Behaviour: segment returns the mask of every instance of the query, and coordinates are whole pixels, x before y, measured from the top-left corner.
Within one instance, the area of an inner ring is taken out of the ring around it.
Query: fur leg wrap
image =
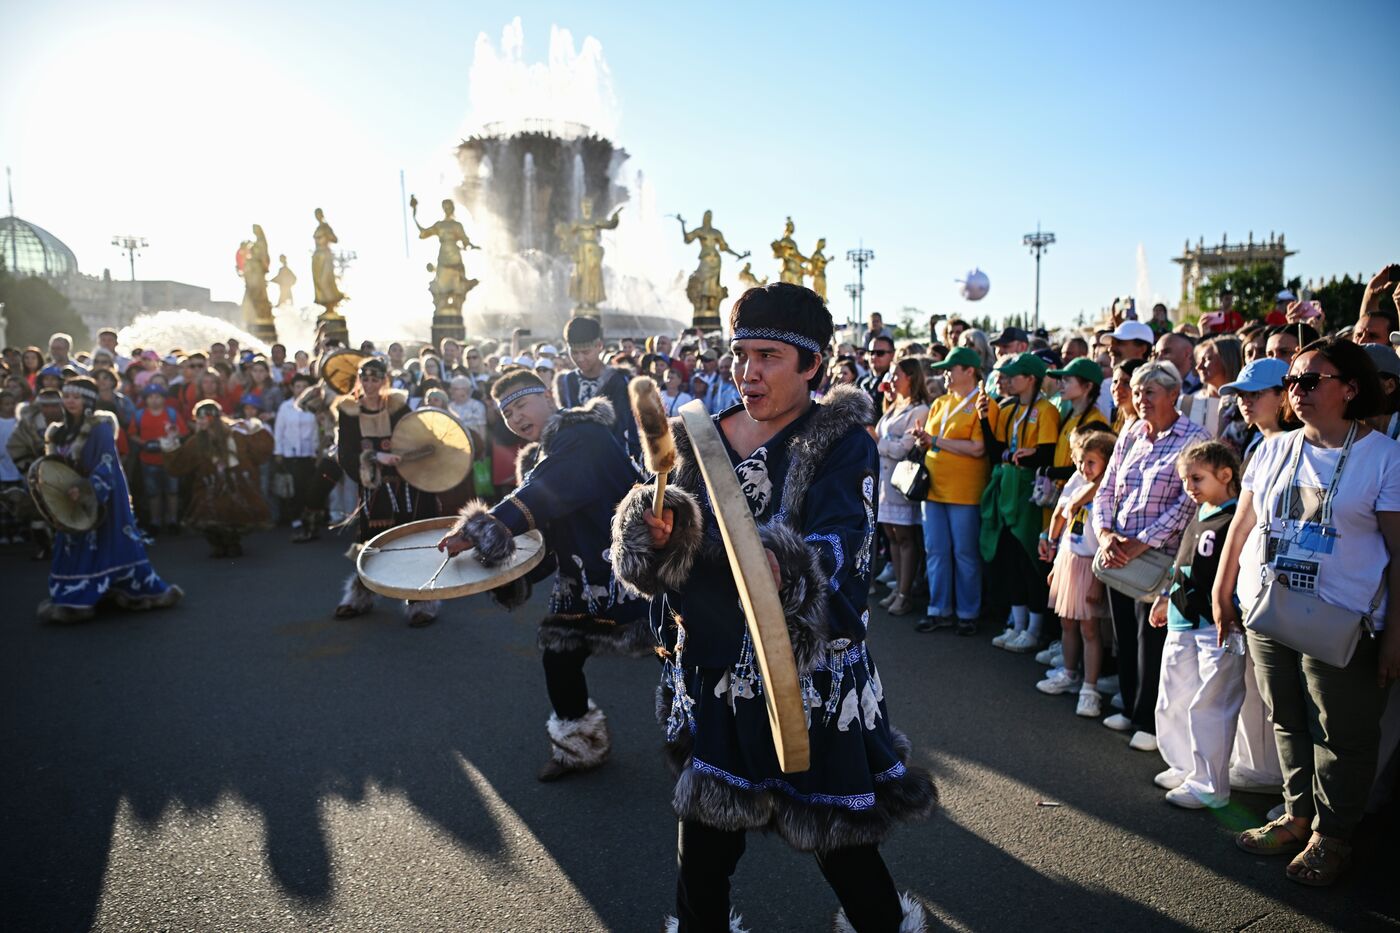
[[[906,892],[900,895],[900,904],[902,912],[902,918],[897,933],[927,933],[929,927],[927,911],[920,899],[911,893]],[[844,909],[840,909],[835,917],[834,926],[835,933],[856,933],[855,929],[848,919]]]
[[[749,929],[743,926],[742,916],[731,910],[729,921],[729,933],[749,933]],[[669,916],[664,919],[663,933],[678,933],[679,926],[679,922],[677,918],[673,916]]]
[[[366,613],[372,609],[374,600],[374,593],[365,586],[360,580],[358,574],[352,574],[346,579],[340,606],[350,610],[356,615]]]
[[[490,595],[495,603],[508,611],[512,611],[528,602],[532,593],[532,585],[527,576],[518,577],[509,583],[490,590]]]
[[[605,714],[590,699],[588,712],[581,719],[562,719],[552,713],[547,723],[547,730],[552,746],[552,755],[555,761],[575,769],[586,769],[596,767],[604,762],[610,751],[610,734]]]
[[[435,620],[439,613],[441,605],[441,600],[412,601],[406,600],[404,604],[404,616],[410,626],[426,625]]]
[[[454,535],[462,534],[472,541],[475,547],[477,560],[486,568],[498,565],[512,556],[515,551],[514,537],[506,525],[490,514],[488,505],[479,500],[472,500],[463,507],[450,533]]]
[[[78,607],[59,605],[54,604],[51,600],[46,599],[39,604],[37,611],[37,617],[43,623],[64,625],[80,623],[94,618],[96,613],[94,607]]]
[[[172,607],[181,601],[184,594],[182,588],[172,584],[166,591],[160,594],[147,596],[134,596],[119,590],[113,592],[113,600],[121,609],[133,611]]]
[[[830,640],[826,622],[828,595],[827,578],[816,552],[810,548],[798,533],[783,523],[773,523],[760,527],[759,532],[764,547],[774,552],[783,577],[780,595],[799,674],[811,671]]]
[[[648,529],[642,514],[653,505],[655,485],[636,485],[624,498],[617,508],[612,525],[612,561],[615,574],[628,588],[644,596],[654,596],[667,589],[680,590],[689,576],[693,562],[700,549],[703,529],[700,508],[693,495],[684,489],[668,485],[664,494],[664,507],[674,512],[672,534],[666,548],[659,551],[652,548]]]

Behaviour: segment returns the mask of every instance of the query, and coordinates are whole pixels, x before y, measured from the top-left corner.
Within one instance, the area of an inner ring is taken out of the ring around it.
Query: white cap
[[[1140,341],[1150,344],[1155,343],[1155,334],[1147,324],[1133,320],[1128,320],[1121,323],[1117,329],[1106,335],[1111,339],[1127,341]]]
[[[1289,289],[1284,289],[1279,291],[1276,297],[1276,301],[1280,302],[1297,300],[1297,296]]]
[[[547,344],[539,348],[537,352],[539,355],[552,357],[557,356],[559,352],[556,347]]]
[[[554,370],[555,365],[552,359],[547,356],[541,355],[534,365],[536,369],[542,368]]]
[[[514,360],[515,364],[529,368],[533,368],[534,362],[532,358],[527,354],[522,354]]]
[[[504,367],[514,364],[514,359],[508,355],[502,355],[498,361],[498,367]]]

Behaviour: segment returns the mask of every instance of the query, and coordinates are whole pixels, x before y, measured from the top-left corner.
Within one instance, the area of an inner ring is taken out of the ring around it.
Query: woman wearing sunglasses
[[[1400,562],[1388,558],[1400,551],[1400,446],[1362,421],[1378,412],[1383,400],[1376,369],[1365,350],[1346,340],[1324,339],[1302,349],[1281,381],[1303,429],[1265,439],[1252,456],[1213,592],[1215,619],[1222,645],[1263,591],[1263,578],[1356,613],[1358,621],[1369,612],[1374,636],[1363,636],[1347,666],[1337,668],[1254,631],[1249,634],[1249,647],[1261,693],[1272,712],[1284,787],[1285,812],[1278,819],[1236,836],[1237,846],[1255,855],[1295,855],[1285,872],[1291,880],[1313,886],[1331,885],[1351,860],[1351,840],[1363,814],[1376,771],[1385,688],[1400,675]]]

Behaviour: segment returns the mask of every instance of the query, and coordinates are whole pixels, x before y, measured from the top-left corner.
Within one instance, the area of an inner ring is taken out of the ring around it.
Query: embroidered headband
[[[98,396],[96,389],[90,385],[82,382],[74,381],[65,384],[62,388],[62,394],[69,395],[76,395],[95,402]]]
[[[731,342],[746,339],[771,339],[797,347],[819,355],[823,352],[821,347],[816,340],[801,334],[769,328],[737,328],[731,338]]]
[[[507,395],[499,400],[498,407],[503,410],[515,401],[527,396],[535,394],[545,394],[547,391],[545,387],[538,385],[530,385],[516,390]]]

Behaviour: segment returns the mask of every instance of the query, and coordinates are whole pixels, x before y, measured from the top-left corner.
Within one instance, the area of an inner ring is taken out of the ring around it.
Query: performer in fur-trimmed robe
[[[510,430],[527,442],[518,462],[519,485],[491,510],[477,500],[464,506],[460,520],[438,546],[454,555],[474,545],[479,559],[489,567],[513,553],[515,536],[537,528],[543,533],[550,558],[530,575],[531,580],[541,579],[557,566],[548,615],[540,624],[538,640],[553,712],[546,726],[553,748],[538,778],[547,781],[601,764],[611,749],[605,714],[590,699],[583,666],[591,653],[654,654],[657,646],[647,619],[649,603],[614,580],[609,556],[611,520],[617,505],[638,479],[637,470],[613,432],[615,410],[607,398],[595,397],[580,408],[557,409],[543,382],[532,372],[525,368],[507,370],[491,388]],[[493,594],[511,609],[529,598],[528,580],[524,578]]]
[[[866,604],[875,522],[877,451],[864,426],[872,421],[870,398],[855,387],[838,387],[818,403],[809,399],[833,333],[831,317],[814,291],[782,282],[747,291],[731,309],[732,350],[743,403],[714,416],[763,540],[783,603],[809,721],[810,769],[786,775],[779,768],[762,692],[764,688],[727,558],[688,436],[679,420],[671,422],[678,457],[660,519],[650,512],[654,486],[639,486],[623,501],[614,524],[612,554],[618,578],[662,603],[669,653],[658,698],[658,716],[666,725],[669,756],[678,776],[672,803],[680,820],[676,926],[681,932],[730,929],[729,882],[751,829],[774,830],[799,851],[812,852],[842,905],[836,928],[863,931],[925,930],[924,908],[911,896],[900,897],[877,847],[899,823],[929,814],[937,800],[928,772],[909,763],[910,742],[890,725],[881,680],[865,640],[869,615]]]
[[[185,526],[201,531],[210,544],[210,556],[217,558],[242,556],[241,536],[252,531],[272,527],[271,509],[259,490],[259,466],[271,459],[274,441],[271,433],[258,420],[244,421],[224,418],[219,403],[207,398],[194,406],[195,433],[181,442],[179,438],[169,435],[161,441],[165,468],[173,476],[193,475],[193,486],[190,502],[184,520]]]
[[[398,456],[389,451],[393,427],[410,412],[405,392],[387,388],[387,365],[379,358],[369,358],[361,365],[353,392],[336,400],[338,463],[346,475],[358,478],[359,504],[354,516],[358,522],[357,545],[351,548],[350,557],[357,555],[360,546],[386,529],[410,521],[435,517],[440,513],[437,496],[411,487],[397,471]],[[334,612],[337,618],[349,618],[369,612],[375,597],[353,570],[346,582],[342,600]],[[439,600],[405,601],[405,614],[411,627],[430,625],[439,613]]]
[[[104,513],[100,525],[84,534],[56,533],[47,598],[38,607],[38,617],[45,622],[71,623],[94,617],[97,603],[108,598],[125,610],[171,607],[184,595],[180,588],[162,581],[147,558],[143,538],[135,520],[116,442],[119,427],[115,415],[95,409],[98,385],[87,377],[72,378],[63,386],[63,420],[49,425],[45,433],[45,453],[63,457],[90,480]]]

